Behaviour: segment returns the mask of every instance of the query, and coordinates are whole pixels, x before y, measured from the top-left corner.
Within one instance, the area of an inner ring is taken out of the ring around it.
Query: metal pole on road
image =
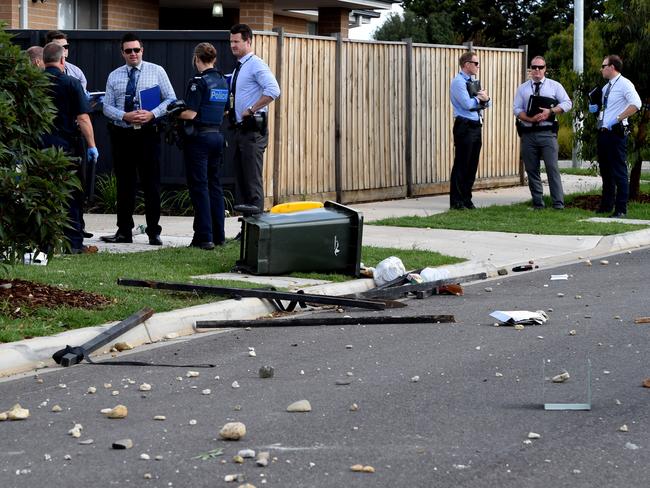
[[[575,0],[574,5],[574,29],[573,52],[573,64],[574,70],[580,77],[584,70],[584,0]],[[579,168],[582,163],[580,155],[581,144],[577,137],[577,133],[582,126],[581,114],[575,110],[574,115],[574,122],[573,127],[574,139],[572,155],[572,167]],[[574,101],[581,95],[578,89],[574,93]]]

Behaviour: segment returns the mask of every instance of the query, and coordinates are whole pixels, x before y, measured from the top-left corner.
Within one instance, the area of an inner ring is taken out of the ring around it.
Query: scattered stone
[[[254,458],[256,453],[254,450],[250,449],[243,449],[238,452],[238,455],[245,459],[250,458]]]
[[[64,456],[64,460],[71,460],[72,458],[72,456],[68,454],[67,454],[65,455]]]
[[[563,297],[565,296],[564,293],[558,292],[557,295],[559,297]]]
[[[570,377],[569,373],[565,371],[565,372],[562,373],[557,375],[552,378],[552,382],[557,383],[562,383],[569,379]]]
[[[307,400],[300,400],[291,404],[286,408],[287,412],[310,412],[312,409],[310,402]]]
[[[97,390],[96,387],[92,386],[90,386],[87,390],[87,394],[95,394]]]
[[[224,481],[227,482],[233,482],[237,481],[239,482],[243,480],[239,479],[240,477],[243,478],[243,475],[241,474],[229,474],[224,477]]]
[[[196,377],[197,377],[201,374],[197,371],[188,371],[185,376],[189,378]]]
[[[139,457],[142,460],[150,460],[150,455],[146,453],[141,453]]]
[[[374,467],[370,466],[365,466],[360,464],[356,464],[350,467],[351,471],[355,472],[374,473],[375,471]]]
[[[513,326],[515,330],[524,330],[524,328],[525,328],[523,324],[516,324]]]
[[[620,405],[623,403],[618,399],[616,399],[615,402],[616,405]]]
[[[493,290],[493,288],[491,287],[485,287],[485,292],[492,292]]]
[[[62,389],[66,389],[67,387],[67,385],[62,383],[60,384],[58,384],[58,388]]]
[[[529,432],[527,436],[528,439],[540,439],[541,437],[541,435],[537,433],[533,432]]]
[[[166,416],[162,415],[157,415],[152,418],[155,420],[160,421],[164,421],[166,420]]]
[[[352,349],[353,349],[353,345],[349,344],[344,347],[349,350]]]
[[[163,338],[169,340],[175,339],[179,337],[179,334],[175,332],[174,332],[166,334]]]
[[[30,413],[29,409],[22,408],[20,404],[15,404],[12,408],[4,413],[7,420],[24,420],[30,417]]]
[[[128,414],[128,410],[126,406],[119,404],[105,413],[106,417],[112,419],[121,419],[126,418]]]
[[[603,373],[603,374],[608,375],[612,373],[608,370],[604,370]]]
[[[646,388],[650,388],[650,378],[643,379],[642,386]]]
[[[578,332],[574,329],[573,329],[569,331],[569,335],[571,336],[575,336],[577,333]]]
[[[240,386],[238,382],[237,381],[233,381],[233,384],[232,382],[231,387],[235,389],[240,388]]]
[[[75,438],[77,438],[81,437],[81,431],[84,427],[80,424],[75,424],[73,428],[68,431],[68,434]]]
[[[229,422],[222,427],[219,433],[220,437],[225,440],[238,440],[246,435],[246,427],[244,423],[238,422]]]
[[[121,393],[117,390],[113,390],[111,393],[112,396],[117,396]]]
[[[253,350],[252,350],[248,352],[248,356],[251,357],[256,357],[256,352]]]
[[[139,388],[140,391],[151,391],[152,387],[151,385],[147,383],[144,383],[140,385]]]
[[[632,450],[638,450],[639,448],[639,446],[635,444],[630,442],[626,442],[625,447],[626,448]]]
[[[352,380],[348,378],[343,378],[345,379],[340,379],[335,381],[335,385],[341,386],[350,385],[352,382]]]
[[[600,264],[603,265],[608,265],[609,263],[609,261],[607,260],[600,260]]]
[[[575,295],[575,299],[582,299],[582,296],[580,295]]]
[[[164,459],[165,458],[161,455],[156,455],[154,459],[157,461],[160,461]]]
[[[533,442],[529,439],[525,439],[523,442],[523,444],[527,445],[531,445],[532,443]]]
[[[350,411],[355,412],[359,410],[359,407],[357,403],[353,403],[349,408]]]
[[[241,405],[235,405],[233,408],[234,411],[241,411],[242,408]]]
[[[271,366],[261,366],[258,373],[260,378],[273,378],[274,376],[274,368]]]
[[[112,384],[110,383],[104,383],[103,386],[105,389],[109,389],[112,388]]]
[[[624,425],[620,426],[618,430],[621,432],[628,432],[629,430],[628,426],[626,424],[622,424]]]
[[[258,466],[265,467],[267,466],[269,462],[270,454],[268,451],[262,451],[257,454],[256,463]]]
[[[192,419],[188,421],[189,425],[197,425],[197,421],[196,419]]]
[[[362,470],[365,473],[375,473],[375,468],[371,466],[367,465],[369,466],[364,466]]]
[[[410,381],[415,383],[420,381],[420,377],[417,375],[415,376],[413,376],[410,380]]]
[[[234,457],[233,455],[233,462],[238,464],[242,464],[244,463],[244,459],[243,457],[239,455],[235,455]]]
[[[52,407],[51,411],[57,413],[62,411],[62,407],[57,404]]]
[[[134,349],[134,346],[127,342],[119,342],[113,345],[113,347],[119,352],[121,352]]]
[[[88,439],[78,441],[78,444],[83,445],[89,445],[94,443],[94,440],[90,438]]]
[[[620,315],[614,315],[613,318],[615,320],[621,320],[621,319]]]
[[[146,479],[152,479],[152,474],[150,473],[144,473],[143,478]]]
[[[591,260],[588,259],[584,261],[585,265],[590,266],[592,266],[592,264]]]
[[[113,442],[112,444],[112,448],[115,449],[120,450],[125,449],[129,449],[133,447],[133,442],[131,439],[125,438],[127,439],[121,439]]]
[[[503,268],[497,270],[498,275],[501,276],[507,275],[508,273],[507,269]]]
[[[239,485],[239,487],[237,488],[256,488],[255,486],[249,483],[244,483],[246,484]]]
[[[499,372],[496,372],[495,375],[497,377],[503,377],[503,374]]]
[[[204,395],[210,395],[211,393],[211,389],[205,389],[200,392]]]

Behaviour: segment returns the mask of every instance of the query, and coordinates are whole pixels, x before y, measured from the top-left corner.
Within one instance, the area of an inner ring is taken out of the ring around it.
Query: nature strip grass
[[[214,297],[200,297],[192,294],[174,293],[159,290],[126,288],[116,285],[118,277],[134,277],[161,281],[196,282],[236,287],[257,287],[261,285],[239,281],[207,280],[192,280],[190,276],[229,272],[239,256],[239,243],[232,242],[225,246],[209,252],[193,248],[171,248],[135,253],[110,253],[104,252],[92,255],[57,256],[46,266],[34,266],[18,265],[11,268],[9,277],[39,282],[71,289],[79,289],[104,295],[113,299],[113,304],[98,310],[89,310],[67,307],[30,309],[23,306],[18,317],[13,316],[6,303],[0,303],[0,342],[10,342],[29,337],[51,335],[65,330],[86,327],[123,319],[143,307],[152,307],[157,313],[218,300]],[[449,264],[464,260],[427,251],[410,250],[406,251],[384,248],[362,247],[363,263],[374,266],[381,260],[393,254],[398,254],[408,269]],[[349,276],[333,274],[297,273],[293,276],[339,281],[350,280]]]
[[[644,226],[614,222],[599,223],[586,221],[586,219],[603,216],[590,211],[570,207],[560,211],[552,209],[549,197],[545,197],[546,209],[539,211],[533,211],[530,202],[499,206],[480,207],[474,210],[454,210],[425,217],[409,217],[389,218],[369,223],[373,225],[478,231],[489,231],[526,234],[549,235],[611,235],[640,229]],[[650,205],[629,202],[627,218],[634,219],[650,220]],[[599,191],[568,195],[564,198],[567,205],[577,196],[587,194],[599,194]],[[650,185],[642,185],[641,190],[646,193],[650,192]]]

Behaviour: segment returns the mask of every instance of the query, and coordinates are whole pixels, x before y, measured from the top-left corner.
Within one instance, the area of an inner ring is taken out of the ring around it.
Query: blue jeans
[[[184,155],[188,188],[194,211],[194,219],[193,228],[194,232],[193,243],[212,242],[218,245],[225,243],[224,223],[225,213],[224,196],[219,177],[219,171],[222,164],[222,156],[224,139],[220,132],[202,132],[187,138],[185,142]]]

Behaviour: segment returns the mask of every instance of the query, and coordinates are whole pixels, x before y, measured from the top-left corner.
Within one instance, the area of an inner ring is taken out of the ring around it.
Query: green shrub
[[[559,159],[572,159],[573,141],[573,134],[571,126],[565,126],[561,125],[559,129],[558,135],[559,155]]]
[[[0,128],[0,232],[0,261],[15,263],[21,260],[24,252],[36,249],[66,246],[63,230],[68,223],[67,203],[73,190],[79,187],[79,182],[74,173],[74,168],[69,159],[58,149],[38,150],[41,135],[48,132],[54,120],[55,109],[48,95],[49,80],[46,74],[32,66],[27,56],[16,46],[12,44],[10,35],[4,31],[5,24],[0,23]]]

